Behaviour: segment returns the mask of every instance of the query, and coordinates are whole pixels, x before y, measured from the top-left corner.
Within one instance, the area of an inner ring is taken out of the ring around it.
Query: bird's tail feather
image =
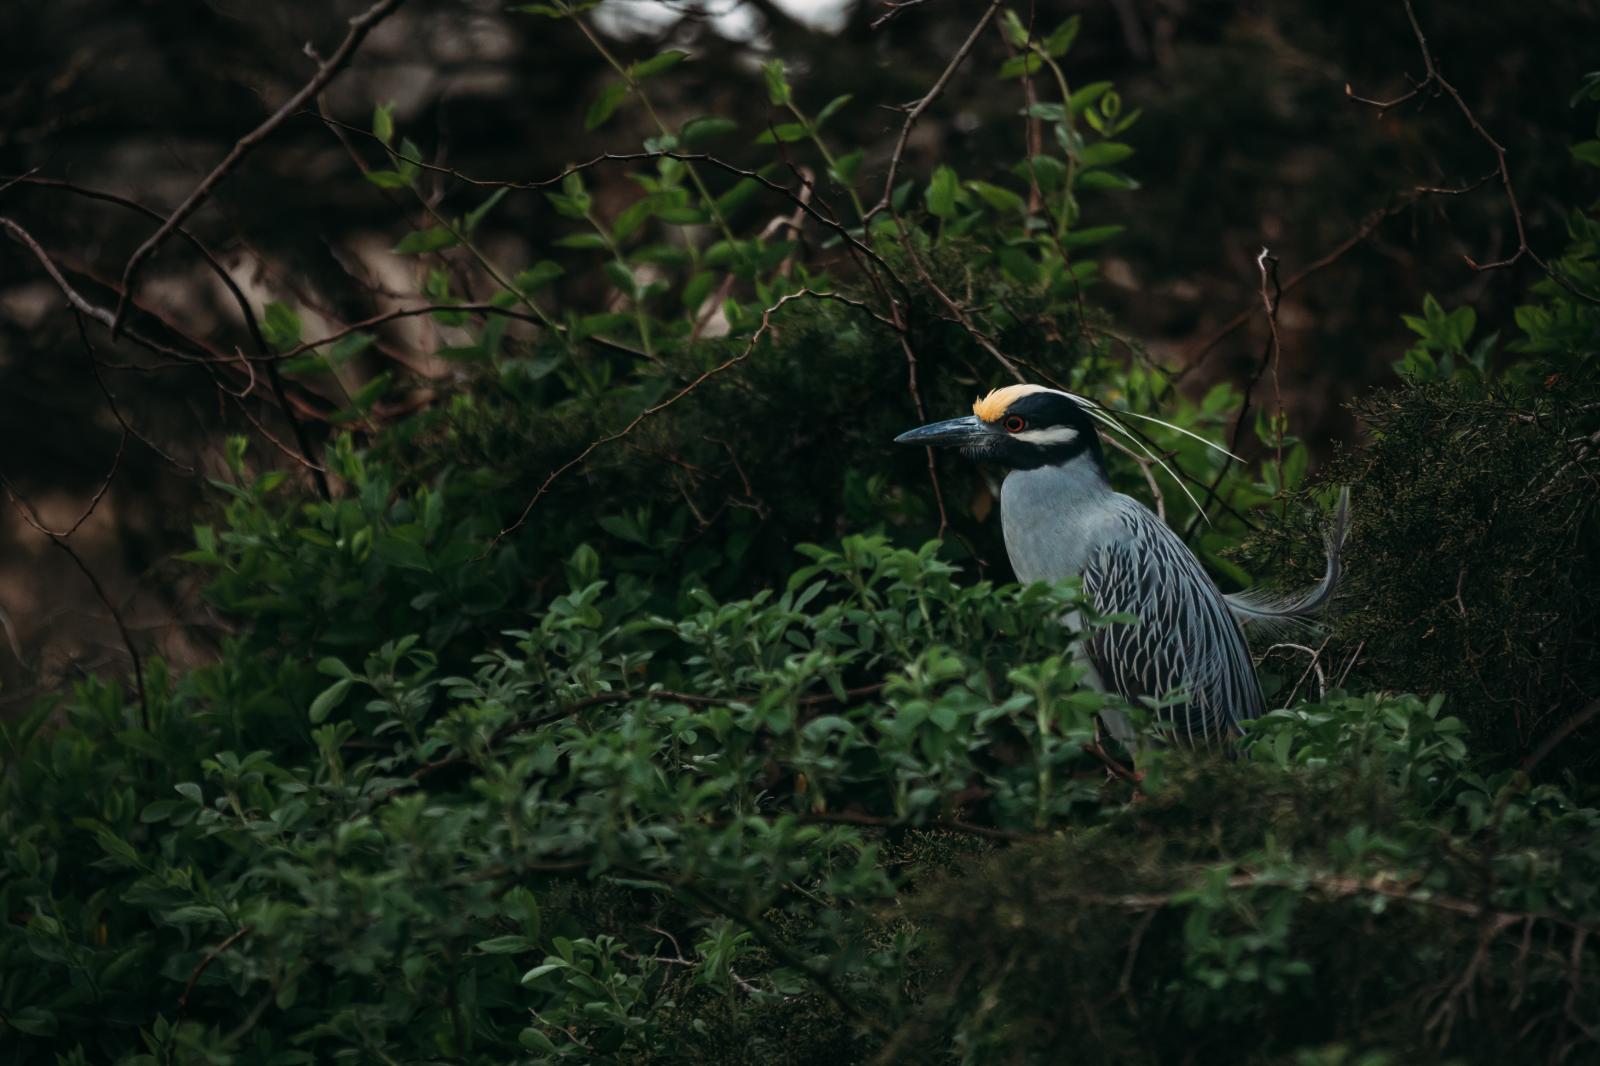
[[[1249,629],[1263,630],[1275,636],[1298,635],[1318,629],[1314,617],[1325,609],[1335,595],[1342,573],[1341,554],[1349,526],[1349,488],[1341,489],[1332,520],[1325,534],[1326,567],[1323,577],[1315,587],[1300,593],[1253,589],[1225,596],[1229,609],[1239,623]]]

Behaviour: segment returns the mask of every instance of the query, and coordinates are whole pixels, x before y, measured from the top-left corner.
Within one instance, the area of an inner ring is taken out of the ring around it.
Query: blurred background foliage
[[[107,336],[128,255],[170,208],[334,50],[345,23],[323,6],[105,5],[89,1],[0,11],[14,85],[0,101],[0,225],[0,468],[10,506],[0,524],[0,697],[5,707],[0,1019],[13,1058],[65,1062],[1058,1061],[1329,1063],[1583,1061],[1597,1031],[1597,535],[1600,83],[1573,42],[1594,31],[1592,4],[1379,8],[1362,17],[1316,4],[947,4],[407,3],[385,17],[325,94],[278,126],[142,271],[124,336]],[[1136,788],[1084,757],[1104,696],[1083,690],[1058,618],[1076,590],[1012,587],[985,473],[888,442],[1018,377],[1071,387],[1125,414],[1112,479],[1162,512],[1227,587],[1311,580],[1332,488],[1354,488],[1347,587],[1327,633],[1256,648],[1272,705],[1247,761],[1148,757]]]

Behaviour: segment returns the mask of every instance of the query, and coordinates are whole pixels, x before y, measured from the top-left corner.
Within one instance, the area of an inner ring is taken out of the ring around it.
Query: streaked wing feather
[[[1123,497],[1115,515],[1122,528],[1085,566],[1083,588],[1100,614],[1127,612],[1141,620],[1137,625],[1115,623],[1097,632],[1088,643],[1088,654],[1109,688],[1131,701],[1183,691],[1184,699],[1157,712],[1161,718],[1173,722],[1177,740],[1190,745],[1207,745],[1239,732],[1239,722],[1261,716],[1265,705],[1243,635],[1219,590],[1186,546],[1159,518],[1135,501]]]

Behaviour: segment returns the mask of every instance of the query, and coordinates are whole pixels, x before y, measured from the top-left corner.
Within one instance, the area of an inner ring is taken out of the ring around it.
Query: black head
[[[928,425],[904,433],[895,439],[897,443],[957,447],[973,458],[1012,469],[1024,470],[1064,464],[1085,456],[1103,471],[1104,459],[1094,422],[1082,404],[1070,394],[1036,385],[1018,385],[995,390],[973,404],[974,415]]]

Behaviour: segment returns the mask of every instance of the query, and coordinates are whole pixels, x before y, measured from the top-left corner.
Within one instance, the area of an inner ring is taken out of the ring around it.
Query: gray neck
[[[1002,526],[1009,557],[1020,582],[1053,581],[1079,574],[1107,532],[1104,523],[1114,514],[1112,505],[1117,495],[1094,459],[1086,452],[1063,464],[1009,472],[1000,493]]]

